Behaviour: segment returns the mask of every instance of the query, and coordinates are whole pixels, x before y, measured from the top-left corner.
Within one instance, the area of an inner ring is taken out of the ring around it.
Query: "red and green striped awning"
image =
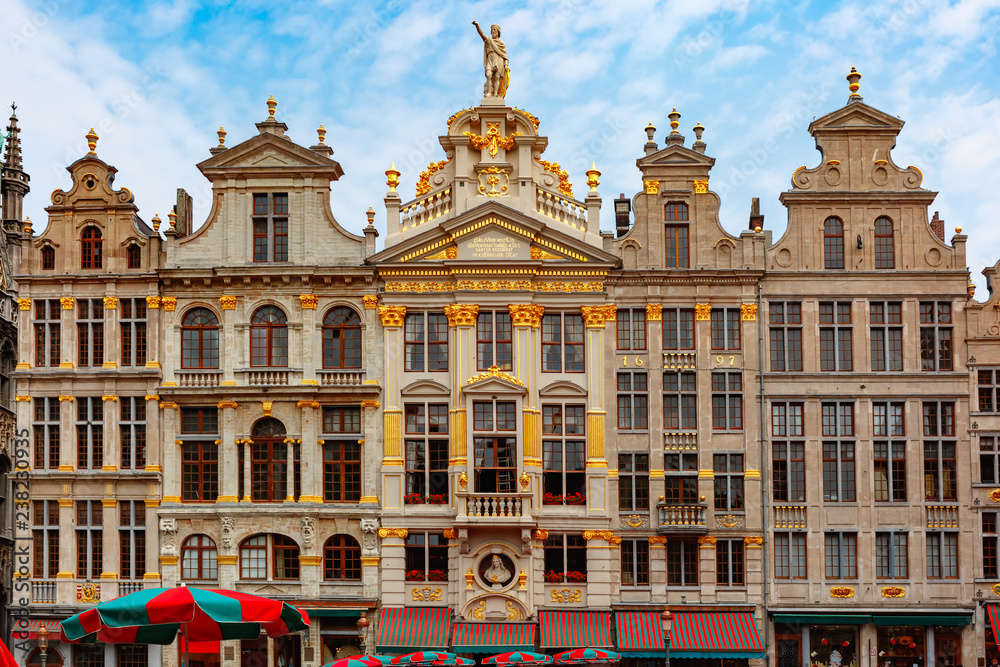
[[[450,607],[383,607],[381,611],[375,649],[380,651],[385,649],[395,653],[400,649],[447,649],[450,635]]]
[[[455,632],[452,651],[456,653],[502,653],[512,651],[534,651],[537,626],[533,623],[499,622],[461,622],[455,624]]]
[[[610,611],[539,611],[539,622],[541,630],[541,648],[577,648],[581,647],[604,648],[613,648]]]
[[[664,635],[660,618],[662,612],[632,611],[618,611],[616,615],[619,647],[619,651],[623,657],[662,657],[665,653]]]
[[[764,658],[763,647],[752,614],[747,612],[674,612],[671,642],[671,657],[684,658],[706,657],[723,658]]]
[[[15,641],[22,639],[37,639],[37,630],[41,627],[45,627],[49,632],[52,637],[52,641],[58,640],[60,629],[60,622],[57,620],[26,619],[26,624],[15,620],[11,632]]]

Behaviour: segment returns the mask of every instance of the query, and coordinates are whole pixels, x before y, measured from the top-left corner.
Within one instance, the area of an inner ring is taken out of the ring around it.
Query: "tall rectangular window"
[[[801,303],[795,302],[771,302],[768,306],[769,319],[770,365],[770,371],[802,371],[802,330]]]
[[[744,454],[726,453],[713,454],[714,490],[714,505],[716,511],[744,511]]]
[[[545,540],[543,546],[544,568],[544,578],[547,583],[585,583],[587,579],[587,544],[582,535],[562,534],[550,534]]]
[[[283,192],[273,194],[253,194],[253,215],[252,219],[253,235],[254,262],[288,262],[288,195]]]
[[[771,409],[773,501],[778,502],[805,502],[805,453],[803,421],[803,403],[772,403]]]
[[[616,334],[617,350],[646,351],[646,308],[636,308],[634,309],[619,309],[616,318]]]
[[[120,419],[119,423],[120,441],[120,467],[124,470],[144,470],[146,466],[146,401],[144,396],[124,397],[119,398],[120,406]]]
[[[851,371],[853,367],[852,362],[852,334],[851,303],[819,303],[820,340],[820,371]]]
[[[477,339],[477,370],[484,371],[495,365],[501,370],[512,371],[513,348],[512,321],[509,312],[493,311],[478,312],[476,333]]]
[[[921,371],[953,371],[952,312],[952,306],[950,302],[920,302],[920,341]]]
[[[61,307],[59,299],[37,299],[35,303],[35,317],[34,321],[35,337],[35,365],[39,367],[58,367],[60,363],[60,335]]]
[[[649,499],[649,455],[644,453],[618,453],[619,502],[619,510],[624,511],[646,513],[650,512]]]
[[[997,512],[982,512],[982,538],[983,560],[983,578],[994,580],[1000,579],[1000,568],[998,568],[998,542],[997,519]]]
[[[906,452],[904,407],[904,403],[889,403],[875,402],[873,406],[873,434],[876,439],[873,443],[874,463],[874,497],[877,502],[906,502]]]
[[[215,442],[219,437],[218,412],[216,408],[192,408],[181,409],[182,465],[182,501],[187,502],[215,502],[218,496],[219,486],[219,447]]]
[[[145,517],[146,511],[145,502],[141,500],[133,501],[119,501],[119,537],[120,553],[119,578],[129,580],[141,580],[147,570],[146,565],[146,528]]]
[[[784,532],[782,533],[774,533],[774,556],[775,578],[782,579],[807,579],[806,533],[794,532]]]
[[[59,506],[57,500],[33,500],[32,505],[33,572],[32,576],[36,579],[55,579],[59,569]]]
[[[650,571],[649,544],[648,539],[624,539],[621,544],[621,587],[645,587],[650,585],[649,569]]]
[[[715,372],[711,373],[712,387],[712,400],[713,430],[742,430],[743,426],[742,420],[743,412],[742,373],[737,371],[735,372]]]
[[[924,401],[923,407],[924,462],[925,499],[931,501],[954,501],[957,497],[955,423],[955,404],[950,402]]]
[[[447,503],[449,498],[448,467],[449,445],[449,412],[447,403],[408,403],[404,406],[405,420],[406,473],[406,501],[410,504],[432,503],[437,504]]]
[[[822,446],[823,462],[824,502],[855,502],[855,476],[854,403],[840,403],[823,403],[823,442]]]
[[[361,497],[361,447],[359,440],[363,437],[360,407],[323,406],[323,467],[324,501],[335,503],[358,503]]]
[[[1000,483],[1000,436],[996,435],[979,435],[980,465],[980,483],[985,484],[995,484]],[[37,402],[42,399],[36,399]]]
[[[474,491],[478,493],[517,493],[516,483],[517,459],[517,431],[516,401],[473,401]]]
[[[663,307],[662,312],[663,344],[663,349],[669,351],[690,351],[695,349],[695,341],[694,330],[695,314],[692,308],[683,308]]]
[[[876,578],[881,579],[908,579],[908,537],[906,533],[880,532],[876,534]]]
[[[76,302],[77,306],[76,321],[77,325],[78,363],[79,367],[101,367],[104,362],[104,304],[102,299],[78,299]]]
[[[902,302],[869,302],[870,315],[871,363],[872,371],[903,371],[902,337],[903,333],[902,322]]]
[[[448,371],[448,319],[443,313],[419,313],[408,313],[405,317],[404,342],[405,371]]]
[[[666,268],[689,268],[689,232],[688,225],[669,224],[664,226],[665,234],[665,264]]]
[[[667,540],[667,587],[698,587],[698,572],[699,546],[695,540],[681,538]]]
[[[585,461],[586,455],[585,427],[586,423],[585,405],[542,405],[543,447],[543,503],[549,505],[569,504],[582,505],[586,500]]]
[[[824,533],[825,551],[825,579],[830,580],[850,580],[857,579],[857,533],[840,532]]]
[[[99,580],[102,572],[103,548],[103,508],[101,500],[76,501],[76,521],[75,526],[77,542],[77,578],[87,580]]]
[[[147,306],[145,298],[124,298],[119,300],[119,319],[121,334],[121,366],[126,367],[144,367],[147,361]]]
[[[55,470],[59,467],[60,449],[60,405],[57,397],[39,397],[34,399],[33,441],[34,445],[34,470]]]
[[[979,369],[977,372],[977,383],[978,411],[991,413],[1000,412],[1000,377],[1000,369]]]
[[[448,541],[443,534],[435,533],[415,532],[411,531],[406,539],[405,548],[405,577],[407,581],[412,582],[430,581],[435,582],[446,582],[448,578],[449,565],[448,556]]]
[[[711,315],[712,350],[736,351],[741,349],[741,312],[739,307],[734,308],[712,308]]]
[[[928,579],[958,579],[958,532],[929,532],[925,534],[927,559],[926,560],[926,575]]]
[[[76,397],[77,415],[76,423],[77,435],[77,469],[85,469],[100,470],[103,466],[103,403],[101,397]]]
[[[717,541],[716,552],[717,578],[716,583],[720,586],[745,586],[744,569],[744,539],[735,539],[727,540],[721,539]]]
[[[648,393],[647,374],[643,372],[618,371],[617,376],[617,398],[618,430],[648,430]]]
[[[698,452],[689,450],[679,451],[667,450],[664,454],[665,486],[665,495],[664,499],[667,504],[680,505],[690,505],[698,503]]]
[[[694,431],[697,427],[697,406],[696,373],[692,371],[668,371],[663,372],[664,430],[671,431]]]
[[[566,313],[564,314],[548,314],[542,316],[542,339],[541,343],[543,372],[585,372],[585,352],[584,348],[585,332],[583,316]]]

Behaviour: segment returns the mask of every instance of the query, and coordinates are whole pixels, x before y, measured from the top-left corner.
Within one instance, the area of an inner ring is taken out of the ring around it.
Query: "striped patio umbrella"
[[[398,665],[429,665],[443,662],[450,665],[455,663],[449,661],[454,661],[457,657],[454,653],[430,651],[422,651],[399,656],[391,660],[391,664]]]
[[[520,667],[530,665],[541,665],[554,662],[552,656],[536,653],[519,651],[505,653],[488,657],[482,661],[484,665],[492,665],[512,667]]]
[[[562,652],[553,657],[556,664],[582,664],[605,663],[616,662],[620,661],[620,654],[615,652],[592,648],[580,648]]]
[[[384,656],[368,655],[361,655],[357,656],[353,656],[336,660],[322,667],[380,667],[391,662],[392,658]]]
[[[176,588],[145,589],[98,605],[61,621],[60,640],[65,643],[124,643],[169,645],[175,641],[179,630],[189,642],[241,639],[256,639],[263,630],[271,638],[305,630],[309,625],[308,617],[303,612],[284,602],[228,590],[203,590],[184,586]]]
[[[476,664],[476,660],[459,657],[447,660],[437,661],[430,663],[425,663],[435,667],[472,667]]]

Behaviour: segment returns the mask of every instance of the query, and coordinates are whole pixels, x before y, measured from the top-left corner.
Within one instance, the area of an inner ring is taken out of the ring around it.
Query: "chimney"
[[[759,198],[754,197],[752,201],[749,223],[749,229],[754,230],[758,227],[763,228],[764,217],[760,212]]]
[[[944,220],[940,219],[938,211],[935,211],[932,219],[930,222],[931,229],[935,236],[943,242],[945,242]]]
[[[625,197],[623,192],[614,201],[615,216],[616,222],[616,233],[617,237],[621,237],[628,233],[630,226],[630,212],[631,208],[629,199]]]
[[[173,210],[176,215],[176,230],[179,237],[184,237],[191,233],[193,225],[193,198],[182,188],[178,188],[176,203]]]

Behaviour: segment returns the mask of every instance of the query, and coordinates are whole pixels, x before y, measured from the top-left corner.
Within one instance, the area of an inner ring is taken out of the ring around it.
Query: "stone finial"
[[[318,143],[323,146],[325,139],[326,131],[322,123],[317,130],[318,138]]]
[[[99,140],[99,136],[95,132],[93,126],[85,136],[87,140],[89,152],[88,155],[96,155],[95,148],[96,150],[97,141]]]
[[[225,137],[228,135],[221,125],[217,133],[219,141],[219,146],[224,146],[225,142]]]
[[[384,174],[388,177],[386,182],[390,192],[395,192],[399,182],[399,177],[402,173],[395,169],[394,162],[392,162],[390,168]]]
[[[694,126],[693,131],[695,133],[696,141],[701,143],[702,139],[702,135],[705,129],[700,122]]]
[[[269,118],[274,118],[277,105],[277,103],[272,94],[269,98],[266,103],[268,108]]]
[[[859,81],[863,77],[852,65],[851,72],[845,77],[849,82],[849,89],[851,93],[849,97],[849,102],[861,101],[862,98],[858,91],[860,87]]]
[[[153,215],[152,222],[152,227],[154,232],[158,232],[161,223],[161,219],[157,214]]]
[[[370,207],[366,212],[367,221],[369,226],[373,226],[374,220],[376,214],[372,207]]]
[[[176,228],[177,216],[175,212],[172,209],[168,214],[168,219],[170,228],[172,229]]]
[[[585,172],[588,178],[587,183],[590,186],[591,192],[596,192],[599,184],[600,171],[596,169],[596,165],[592,160],[592,165],[590,169]]]
[[[651,122],[644,128],[647,135],[647,140],[652,143],[654,136],[656,130],[655,126]]]
[[[678,133],[679,121],[681,115],[674,106],[671,112],[667,115],[670,119],[671,133]]]
[[[644,147],[644,152],[647,156],[657,151],[657,145],[654,140],[654,136],[656,129],[651,122],[644,128],[647,135],[647,141]]]
[[[27,216],[24,221],[23,224],[24,233],[31,235],[33,231],[32,226],[32,221],[30,220],[30,216]]]

